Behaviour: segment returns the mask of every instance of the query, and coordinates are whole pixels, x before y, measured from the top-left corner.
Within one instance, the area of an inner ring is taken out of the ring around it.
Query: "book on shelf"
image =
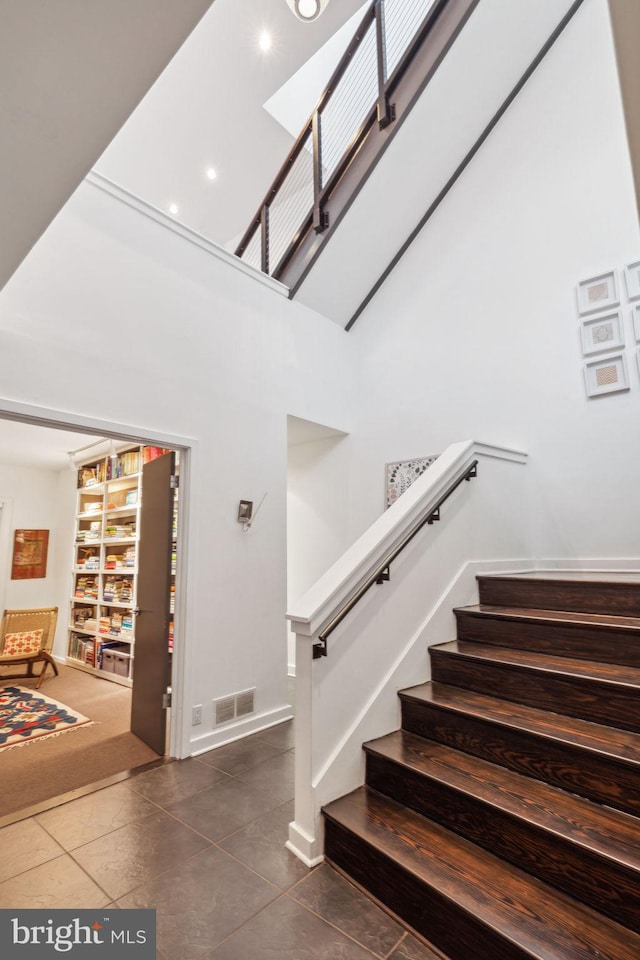
[[[92,577],[79,576],[76,578],[75,593],[75,598],[80,599],[97,599],[98,591],[98,586],[97,579]]]
[[[86,627],[86,623],[93,617],[93,608],[89,607],[74,607],[72,613],[73,626],[76,628],[81,629]]]
[[[106,468],[104,459],[94,463],[85,465],[79,468],[77,476],[77,484],[78,488],[83,488],[93,486],[104,481],[106,477]]]
[[[148,463],[162,456],[171,452],[169,449],[152,446],[145,446],[143,449],[143,463]]]

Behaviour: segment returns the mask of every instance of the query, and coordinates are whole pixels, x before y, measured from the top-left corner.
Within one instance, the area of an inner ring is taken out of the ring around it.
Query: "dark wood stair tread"
[[[503,700],[437,682],[430,682],[400,691],[401,699],[435,704],[443,708],[544,737],[565,742],[635,764],[640,764],[640,734],[576,718],[558,715],[548,711]]]
[[[523,954],[537,960],[595,960],[629,960],[640,955],[640,937],[477,847],[447,830],[387,798],[363,787],[329,805],[324,811],[326,817],[358,837],[385,858],[396,862],[421,882],[436,889],[458,910],[474,916],[482,924],[500,932],[504,938],[519,945]],[[331,840],[327,849],[331,858]],[[348,870],[348,864],[337,864]]]
[[[365,744],[365,750],[453,788],[599,855],[613,860],[640,872],[640,820],[635,817],[589,801],[547,784],[521,775],[482,759],[401,730]]]
[[[538,621],[559,623],[590,627],[613,627],[623,630],[628,630],[631,635],[636,631],[640,632],[640,618],[619,616],[607,614],[581,613],[549,609],[499,606],[487,604],[478,604],[455,608],[454,613],[459,611],[480,617],[484,616],[519,622]]]
[[[640,689],[640,668],[616,664],[557,656],[545,653],[457,640],[431,647],[431,653],[436,656],[440,653],[456,655],[463,658],[494,664],[508,665],[607,683],[622,684]]]
[[[627,577],[592,574],[570,576],[559,572],[555,574],[538,573],[519,575],[481,575],[477,577],[480,603],[491,605],[533,607],[569,611],[579,611],[620,616],[640,617],[640,576]]]

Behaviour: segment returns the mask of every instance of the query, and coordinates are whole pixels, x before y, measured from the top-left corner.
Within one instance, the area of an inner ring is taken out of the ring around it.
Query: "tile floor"
[[[377,960],[438,960],[434,954],[325,864],[311,871],[284,848],[288,823],[293,817],[293,729],[291,721],[201,756],[171,763],[0,829],[0,907],[92,908],[109,905],[157,909],[158,960]]]

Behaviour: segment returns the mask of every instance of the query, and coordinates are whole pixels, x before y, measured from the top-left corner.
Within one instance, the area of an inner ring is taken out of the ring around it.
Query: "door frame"
[[[190,641],[190,625],[192,618],[189,614],[187,573],[189,558],[189,545],[196,542],[196,512],[193,505],[198,454],[198,442],[195,438],[170,434],[143,427],[15,401],[0,397],[0,418],[65,431],[86,433],[121,440],[150,445],[175,448],[180,454],[180,488],[177,548],[176,595],[174,619],[174,643],[172,659],[171,684],[172,695],[169,722],[168,752],[171,757],[184,758],[191,755],[190,728],[186,723],[184,704],[191,702],[190,680],[194,655]]]

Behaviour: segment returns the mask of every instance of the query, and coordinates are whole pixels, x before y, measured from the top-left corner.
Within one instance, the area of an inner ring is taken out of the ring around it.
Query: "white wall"
[[[341,482],[335,480],[336,464],[343,464],[342,449],[348,448],[349,440],[344,437],[331,437],[313,441],[291,444],[288,450],[287,499],[287,540],[288,574],[287,609],[291,608],[299,597],[308,590],[349,545],[348,533],[349,529],[347,488],[349,483],[348,471],[344,471]],[[295,667],[295,635],[289,632],[288,653],[289,672],[293,672]]]
[[[384,462],[441,451],[452,441],[471,436],[523,449],[529,454],[535,556],[557,558],[639,557],[640,501],[636,490],[639,461],[638,370],[628,302],[622,298],[631,391],[589,400],[585,396],[575,294],[576,282],[612,268],[620,269],[640,256],[639,231],[606,0],[587,0],[350,334],[360,362],[360,414],[354,418],[352,462],[361,470],[351,492],[352,533],[359,534],[381,511],[380,483]]]
[[[242,730],[286,717],[286,527],[287,413],[343,430],[352,378],[349,339],[338,327],[299,306],[88,183],[82,186],[0,295],[0,379],[2,394],[11,400],[137,427],[142,438],[147,430],[193,439],[189,551],[182,561],[187,573],[187,643],[189,654],[181,753],[202,749],[241,732],[222,728],[212,734],[212,699],[256,686],[256,716]],[[245,534],[236,520],[238,501],[268,495],[253,527]],[[203,724],[190,729],[190,706],[203,703]]]
[[[69,568],[69,561],[65,553],[65,541],[59,506],[59,473],[54,470],[12,465],[0,462],[0,500],[3,504],[0,520],[0,607],[14,609],[60,605],[60,587],[59,576],[61,567]],[[12,580],[11,575],[14,534],[16,529],[49,529],[49,541],[46,577],[26,580]]]

